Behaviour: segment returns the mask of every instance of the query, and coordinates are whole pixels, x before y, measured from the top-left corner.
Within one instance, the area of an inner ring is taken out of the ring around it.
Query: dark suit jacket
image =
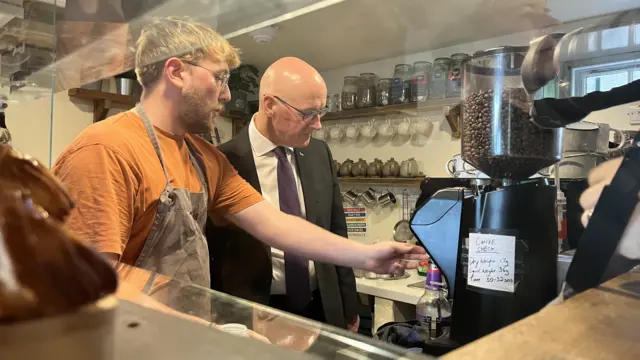
[[[272,274],[271,251],[269,247],[240,229],[231,226],[220,228],[208,223],[206,232],[211,254],[212,288],[242,298],[267,305],[269,304]],[[333,159],[327,144],[312,138],[308,147],[294,150],[298,172],[304,196],[307,220],[340,236],[347,237],[347,228],[337,176],[333,168]],[[358,315],[358,300],[353,269],[315,262],[315,268],[326,320],[329,324],[343,328]],[[261,192],[247,127],[230,141],[219,146],[239,174],[257,190]],[[300,234],[300,241],[305,241],[304,234]]]

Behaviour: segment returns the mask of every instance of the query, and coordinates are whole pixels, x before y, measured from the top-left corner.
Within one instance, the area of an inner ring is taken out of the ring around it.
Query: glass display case
[[[397,359],[403,357],[407,359],[427,359],[431,357],[417,354],[413,351],[369,338],[348,331],[283,312],[276,309],[184,282],[139,268],[117,263],[115,267],[119,275],[120,282],[118,296],[152,309],[168,313],[182,318],[227,332],[284,348],[306,353],[320,359]]]

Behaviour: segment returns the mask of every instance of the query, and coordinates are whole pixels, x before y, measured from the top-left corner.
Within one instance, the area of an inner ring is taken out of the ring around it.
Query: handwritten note
[[[467,281],[468,285],[486,289],[513,293],[515,290],[514,282],[515,274],[515,253],[516,237],[512,236],[477,233],[471,233],[469,237],[469,252]]]

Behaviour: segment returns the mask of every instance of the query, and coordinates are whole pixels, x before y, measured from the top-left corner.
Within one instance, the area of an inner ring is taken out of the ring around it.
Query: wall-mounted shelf
[[[73,88],[68,90],[69,97],[80,99],[93,101],[94,105],[93,114],[94,115],[93,120],[94,123],[105,119],[108,113],[111,108],[130,108],[136,105],[137,99],[132,96],[123,95],[112,93],[88,89],[78,88]]]
[[[425,178],[423,175],[419,177],[405,178],[397,178],[363,177],[338,177],[340,184],[347,185],[367,185],[376,186],[399,187],[419,187],[421,183]]]
[[[331,121],[349,119],[373,117],[391,115],[415,115],[422,112],[441,111],[446,107],[452,107],[457,105],[461,102],[459,98],[447,98],[443,99],[427,100],[426,102],[402,104],[374,107],[358,109],[346,110],[326,114],[322,119],[324,121]]]
[[[94,105],[93,114],[94,112],[94,123],[105,119],[108,113],[111,108],[124,108],[128,109],[134,107],[138,101],[137,97],[117,94],[113,93],[94,90],[81,88],[73,88],[68,90],[69,97],[86,100],[93,101]],[[247,115],[239,113],[226,113],[219,115],[228,118],[235,122],[235,121],[247,119]]]
[[[402,104],[348,110],[344,110],[339,112],[329,113],[322,118],[323,122],[349,119],[364,118],[372,118],[386,116],[415,116],[421,113],[438,111],[442,111],[451,129],[451,134],[453,138],[460,138],[460,98],[446,98],[442,99],[427,100],[426,102]]]

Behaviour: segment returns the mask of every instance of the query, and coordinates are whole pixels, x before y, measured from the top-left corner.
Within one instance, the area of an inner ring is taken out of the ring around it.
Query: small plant
[[[244,64],[231,71],[228,84],[231,91],[241,91],[248,94],[255,94],[257,89],[259,85],[258,81],[259,77],[259,71],[254,65]]]

